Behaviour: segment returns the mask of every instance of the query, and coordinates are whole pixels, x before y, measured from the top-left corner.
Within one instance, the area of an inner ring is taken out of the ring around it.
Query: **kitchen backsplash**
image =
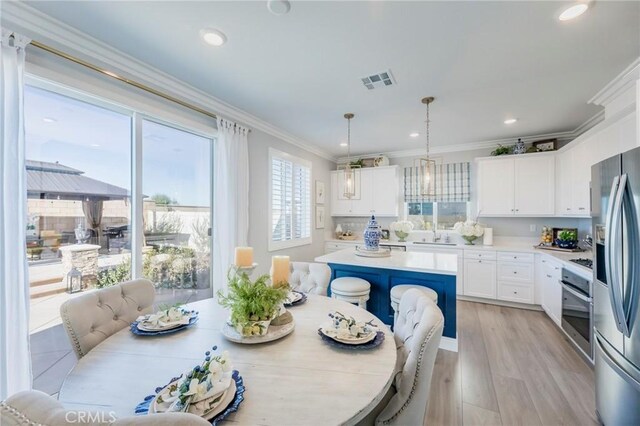
[[[579,239],[583,239],[587,234],[591,234],[591,219],[557,218],[481,218],[480,223],[486,227],[493,228],[494,236],[501,237],[525,237],[536,238],[540,236],[542,227],[546,226],[562,228],[578,228]],[[369,219],[362,217],[333,217],[334,229],[339,223],[344,231],[351,230],[356,236],[361,236]],[[400,219],[388,218],[376,218],[383,229],[389,229],[390,223]],[[531,231],[531,225],[535,225],[535,231]],[[330,235],[335,235],[332,231]]]

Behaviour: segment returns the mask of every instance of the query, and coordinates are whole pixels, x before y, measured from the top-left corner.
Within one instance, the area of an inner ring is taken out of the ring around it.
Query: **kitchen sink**
[[[424,245],[443,246],[454,246],[458,245],[456,243],[446,242],[432,242],[414,241],[413,244]]]

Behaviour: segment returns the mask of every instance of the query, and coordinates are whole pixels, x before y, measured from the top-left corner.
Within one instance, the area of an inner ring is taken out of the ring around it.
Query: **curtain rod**
[[[204,109],[172,96],[140,83],[118,75],[110,71],[97,66],[81,59],[68,54],[57,49],[34,40],[32,40],[30,44],[38,48],[75,63],[107,76],[115,79],[142,90],[202,114],[217,120],[217,115]]]

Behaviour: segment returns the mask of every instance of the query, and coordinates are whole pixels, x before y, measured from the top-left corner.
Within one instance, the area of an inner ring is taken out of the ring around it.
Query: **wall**
[[[325,211],[328,215],[330,208],[330,171],[335,169],[335,163],[258,130],[252,130],[249,136],[250,201],[249,222],[249,245],[254,248],[254,261],[259,264],[254,277],[262,273],[268,273],[273,255],[289,255],[292,261],[312,261],[316,257],[324,253],[324,245],[325,235],[334,227],[330,216],[325,216],[325,229],[315,229],[315,181],[324,181],[326,193]],[[269,200],[269,170],[268,151],[270,147],[307,160],[312,162],[312,244],[268,252],[268,216],[267,212]]]
[[[494,228],[494,236],[523,237],[536,237],[540,235],[542,226],[578,228],[580,239],[591,232],[591,219],[557,218],[483,218],[479,221],[487,227]],[[471,162],[471,218],[475,219],[475,214],[477,210],[477,193],[475,185],[477,181],[477,168],[474,159],[478,157],[484,157],[489,156],[492,149],[481,149],[440,154],[432,157],[439,163]],[[334,218],[335,225],[340,223],[343,228],[354,230],[357,234],[361,234],[367,221],[365,218]],[[402,168],[413,166],[414,157],[390,158],[390,165],[398,165]],[[390,223],[397,219],[384,218],[379,220],[382,227],[388,229]],[[404,217],[404,206],[402,202],[399,209],[400,216],[398,220]],[[400,179],[400,194],[404,193],[403,179]],[[535,230],[531,232],[531,225],[535,225]],[[403,169],[399,174],[403,176]]]

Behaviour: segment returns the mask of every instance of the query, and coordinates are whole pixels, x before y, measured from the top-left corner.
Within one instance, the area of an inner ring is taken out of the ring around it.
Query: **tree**
[[[157,204],[155,205],[164,205],[177,204],[177,200],[173,199],[167,195],[159,193],[154,195],[150,198]]]

